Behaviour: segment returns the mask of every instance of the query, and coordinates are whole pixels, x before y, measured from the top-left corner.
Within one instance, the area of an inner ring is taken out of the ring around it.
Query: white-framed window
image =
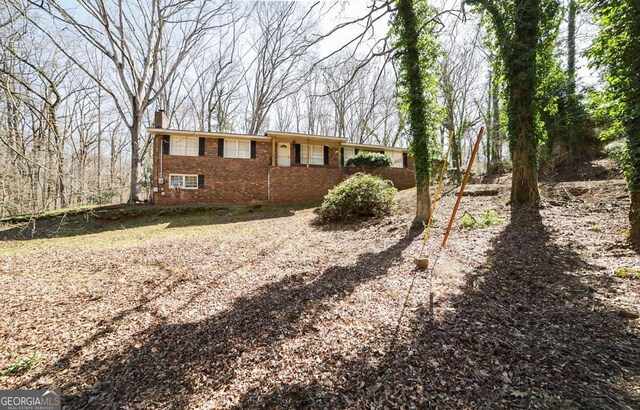
[[[170,155],[195,156],[199,155],[199,137],[180,137],[170,136]]]
[[[344,163],[346,164],[347,161],[351,158],[355,156],[355,148],[346,148],[346,146],[343,150],[344,154]]]
[[[224,139],[224,158],[238,158],[247,159],[251,158],[251,141],[245,140],[234,140]]]
[[[324,146],[301,144],[300,160],[302,164],[307,164],[307,157],[308,157],[310,165],[324,165]],[[306,151],[311,150],[308,152]]]
[[[193,189],[198,189],[198,175],[182,174],[170,174],[169,179],[169,188]]]
[[[402,152],[394,151],[386,151],[385,154],[390,157],[393,161],[391,165],[391,167],[396,168],[402,168],[404,167],[403,154]]]

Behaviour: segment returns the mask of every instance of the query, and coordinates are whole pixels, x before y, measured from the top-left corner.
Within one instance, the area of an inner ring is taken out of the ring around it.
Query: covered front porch
[[[341,145],[348,140],[345,138],[271,131],[267,131],[267,136],[271,138],[272,149],[271,162],[271,166],[276,167],[317,167],[338,168],[342,168],[342,158]]]

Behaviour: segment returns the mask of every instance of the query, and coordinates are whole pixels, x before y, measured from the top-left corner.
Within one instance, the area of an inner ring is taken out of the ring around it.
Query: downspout
[[[267,185],[268,189],[268,202],[270,202],[272,201],[271,192],[271,174],[272,168],[270,167],[268,171]]]
[[[155,151],[158,151],[158,145],[157,140],[159,140],[160,147],[159,152],[159,175],[156,175],[156,185],[158,190],[157,194],[161,196],[162,185],[164,185],[164,179],[162,184],[159,184],[159,179],[163,174],[163,156],[162,137],[159,137],[157,134],[155,135],[156,141],[153,146]],[[155,203],[155,192],[152,192],[151,199],[152,197],[152,203]],[[155,157],[155,152],[154,155]]]
[[[161,145],[159,154],[160,158],[160,176],[159,174],[158,178],[163,178],[163,184],[164,186],[163,169],[163,158],[162,143],[162,139],[157,137],[155,138],[160,139],[160,145]],[[158,181],[157,179],[156,183]],[[159,188],[160,190],[160,187]]]

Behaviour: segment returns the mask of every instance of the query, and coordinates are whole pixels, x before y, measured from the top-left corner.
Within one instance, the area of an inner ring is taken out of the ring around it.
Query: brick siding
[[[321,200],[329,190],[343,180],[345,174],[342,169],[310,166],[311,167],[274,167],[270,169],[271,199],[272,202],[295,202]]]
[[[329,146],[329,166],[295,164],[294,144],[291,144],[291,167],[271,167],[272,142],[256,140],[256,159],[241,159],[218,157],[218,138],[205,138],[205,156],[179,156],[162,154],[162,135],[154,138],[153,154],[154,163],[152,185],[159,191],[154,193],[154,203],[164,205],[207,203],[229,204],[234,203],[279,202],[295,202],[321,200],[329,190],[351,174],[358,171],[352,168],[339,168],[339,144]],[[392,181],[398,189],[406,189],[415,186],[413,162],[410,157],[409,168],[388,168],[375,170],[372,173]],[[204,175],[204,188],[196,189],[169,189],[169,174],[193,174]],[[161,175],[164,180],[163,184],[158,185],[158,179]],[[160,160],[162,155],[162,176],[160,172]]]
[[[271,158],[271,143],[258,141],[256,145],[256,159],[242,159],[218,157],[218,140],[214,138],[206,138],[204,156],[187,156],[163,155],[162,162],[162,175],[164,182],[159,188],[165,191],[165,196],[158,192],[154,194],[155,203],[165,205],[189,203],[241,203],[264,202],[268,200],[267,174],[269,169]],[[195,174],[204,175],[205,189],[169,189],[169,174]],[[159,156],[161,152],[161,137],[157,137],[154,146],[155,165],[157,163],[154,184],[159,176]]]

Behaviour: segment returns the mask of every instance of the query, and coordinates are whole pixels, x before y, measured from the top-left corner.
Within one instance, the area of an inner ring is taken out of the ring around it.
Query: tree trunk
[[[534,205],[538,204],[540,199],[538,187],[537,170],[538,137],[536,127],[536,98],[538,81],[537,74],[537,51],[540,32],[539,24],[540,18],[536,1],[532,1],[522,5],[522,13],[516,21],[514,33],[514,38],[511,42],[509,58],[505,63],[507,74],[509,98],[508,109],[510,144],[513,166],[511,200],[512,204],[527,204]]]
[[[528,149],[517,148],[512,151],[513,170],[512,175],[511,204],[538,204],[540,199],[538,187],[537,167],[531,162],[532,158]]]
[[[116,187],[115,178],[115,173],[116,163],[119,152],[116,152],[116,133],[112,130],[110,138],[110,153],[109,184],[112,191]],[[122,192],[120,186],[117,186],[119,192]]]
[[[630,240],[636,250],[640,251],[640,116],[634,117],[626,122],[627,144],[627,150],[628,154],[625,160],[627,170],[626,177],[631,200],[629,215],[630,231]],[[636,73],[640,68],[639,64],[636,64]]]
[[[423,75],[421,68],[420,51],[418,47],[420,42],[420,34],[413,0],[397,0],[397,16],[399,27],[399,33],[401,49],[402,79],[401,83],[405,94],[404,98],[408,103],[408,120],[410,127],[410,135],[413,140],[411,146],[414,158],[417,194],[416,221],[427,221],[431,210],[429,187],[430,159],[429,150],[429,128],[434,124],[427,124],[428,119],[427,104]]]
[[[96,179],[97,196],[100,205],[102,205],[101,192],[102,159],[101,157],[102,153],[101,151],[102,137],[102,121],[101,98],[101,90],[98,86],[97,105],[98,124],[97,147],[97,181]]]
[[[419,180],[416,173],[416,188],[417,196],[416,221],[424,221],[428,220],[429,215],[431,211],[431,205],[429,187],[429,180],[428,176]]]
[[[492,158],[494,139],[493,117],[492,104],[492,95],[493,73],[489,70],[489,82],[487,97],[487,111],[488,109],[487,118],[486,147],[485,153],[486,163],[486,174],[489,175],[492,173]]]
[[[452,165],[455,171],[453,179],[456,184],[460,183],[462,179],[461,162],[461,150],[460,145],[461,139],[459,135],[455,135],[452,142],[452,146],[451,155]]]
[[[640,192],[635,193],[631,193],[631,201],[629,215],[630,229],[630,233],[629,238],[631,242],[635,249],[640,250]]]
[[[500,163],[502,160],[501,149],[502,151],[502,139],[500,123],[499,89],[498,78],[494,75],[492,79],[491,91],[492,105],[491,112],[492,110],[492,117],[490,126],[492,131],[492,141],[491,150],[492,148],[491,159],[493,172],[497,172],[501,168]]]
[[[65,191],[64,170],[65,165],[64,142],[62,137],[59,132],[57,121],[57,104],[52,104],[49,109],[49,122],[56,146],[57,178],[57,185],[58,195],[60,202],[60,208],[66,208],[68,204]]]
[[[142,158],[140,158],[140,120],[138,116],[134,114],[133,124],[130,128],[131,138],[131,156],[130,179],[130,193],[128,203],[134,203],[140,201],[139,195],[141,191],[142,183],[141,179],[142,177]]]
[[[540,199],[538,187],[537,152],[537,140],[534,135],[536,131],[534,117],[532,116],[535,92],[535,86],[530,82],[524,81],[512,87],[510,106],[510,126],[512,161],[513,168],[512,179],[511,200],[512,204],[528,204],[533,205],[538,204]]]
[[[576,14],[576,4],[575,0],[569,0],[568,11],[568,33],[567,48],[568,52],[567,59],[567,72],[569,79],[570,94],[575,94],[575,61],[576,45],[575,41],[576,35],[576,28],[575,24]]]

